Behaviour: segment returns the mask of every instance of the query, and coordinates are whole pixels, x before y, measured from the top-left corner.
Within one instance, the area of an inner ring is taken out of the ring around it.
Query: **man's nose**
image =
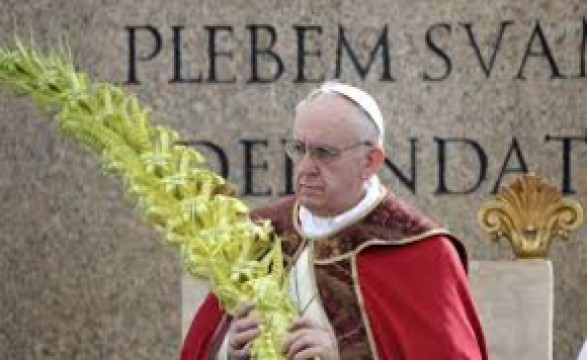
[[[314,157],[312,156],[311,151],[306,151],[303,156],[300,157],[297,162],[297,167],[299,172],[317,172],[318,168],[317,163]]]

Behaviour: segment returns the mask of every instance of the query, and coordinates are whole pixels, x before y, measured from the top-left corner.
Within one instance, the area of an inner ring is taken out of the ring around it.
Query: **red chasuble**
[[[439,360],[488,359],[483,334],[470,294],[466,274],[467,266],[466,254],[461,243],[428,219],[419,214],[393,195],[388,193],[375,208],[358,221],[338,233],[314,243],[314,270],[318,291],[326,314],[335,332],[341,359]],[[215,296],[210,293],[198,311],[184,342],[181,360],[212,359],[225,335],[229,319],[221,309]],[[291,267],[306,244],[298,229],[295,198],[289,197],[254,212],[253,218],[269,218],[282,240],[287,265]]]

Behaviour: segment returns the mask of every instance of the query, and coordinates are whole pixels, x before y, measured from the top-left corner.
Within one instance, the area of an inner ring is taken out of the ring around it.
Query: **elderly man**
[[[430,220],[412,209],[380,185],[376,173],[384,161],[384,125],[378,106],[368,94],[354,87],[338,83],[325,83],[297,107],[292,141],[286,143],[286,151],[295,163],[295,196],[283,198],[254,212],[252,217],[269,218],[283,241],[283,249],[290,269],[289,290],[301,316],[292,322],[283,353],[291,359],[397,359],[418,360],[487,359],[483,335],[470,295],[466,275],[467,263],[466,254],[460,242]],[[258,336],[261,323],[249,314],[252,308],[250,304],[240,304],[233,319],[223,314],[214,295],[209,295],[197,313],[185,341],[182,360],[211,358],[248,359],[250,342]]]

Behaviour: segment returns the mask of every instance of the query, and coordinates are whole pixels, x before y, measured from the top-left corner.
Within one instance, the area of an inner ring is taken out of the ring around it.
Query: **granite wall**
[[[582,0],[540,1],[504,1],[454,0],[446,2],[365,0],[361,1],[215,1],[5,0],[0,6],[1,42],[10,44],[14,33],[50,49],[64,36],[71,43],[76,64],[96,78],[121,84],[154,108],[154,121],[176,128],[209,156],[211,165],[228,176],[244,199],[253,206],[289,190],[288,171],[281,140],[288,136],[295,104],[322,79],[340,78],[370,91],[380,103],[390,131],[386,141],[391,161],[380,175],[390,188],[441,221],[465,242],[473,259],[481,260],[512,259],[507,244],[490,244],[475,222],[475,214],[481,203],[498,187],[525,169],[545,175],[569,195],[585,203],[587,196],[587,76],[586,72],[587,4]],[[0,127],[0,207],[0,353],[11,359],[163,359],[176,357],[180,339],[181,268],[177,254],[159,243],[157,234],[136,218],[132,202],[121,200],[118,181],[102,176],[98,160],[56,134],[54,126],[26,100],[0,93]],[[555,275],[555,360],[575,358],[587,333],[587,227],[581,228],[569,243],[555,243],[551,254]]]

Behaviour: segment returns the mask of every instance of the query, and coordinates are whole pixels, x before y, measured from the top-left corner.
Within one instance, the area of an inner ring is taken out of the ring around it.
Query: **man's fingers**
[[[257,327],[250,329],[242,332],[236,333],[233,337],[231,341],[232,342],[231,347],[238,349],[244,348],[248,346],[260,333],[260,329]]]
[[[295,354],[293,357],[294,360],[298,360],[313,359],[323,355],[323,350],[317,347],[310,347],[300,352]]]
[[[238,305],[234,310],[233,317],[236,319],[242,318],[246,317],[249,313],[254,307],[254,304],[253,304],[249,302],[243,302]]]
[[[249,330],[253,328],[258,328],[261,323],[260,320],[253,318],[244,318],[238,320],[234,322],[233,327],[233,331],[234,333],[238,333]]]
[[[231,346],[229,348],[229,359],[249,359],[250,355],[250,343],[247,343],[244,348],[240,349],[237,349]]]
[[[315,330],[323,330],[317,323],[310,319],[306,317],[299,317],[293,320],[288,330],[290,334],[286,339],[284,343],[283,350],[284,353],[289,353],[292,346],[292,344],[296,343],[301,337],[306,335],[308,331]],[[300,350],[296,348],[296,351]]]
[[[250,355],[250,349],[251,343],[255,338],[259,336],[261,321],[255,318],[250,316],[250,312],[254,309],[254,305],[249,302],[242,302],[234,309],[233,318],[228,336],[229,358],[232,359],[248,359]]]
[[[297,331],[297,330],[305,328],[315,328],[317,329],[321,328],[316,322],[306,317],[299,317],[295,319],[294,319],[288,329],[291,332]]]
[[[302,330],[298,330],[298,331],[292,333],[287,336],[285,341],[284,342],[282,350],[283,353],[288,353],[290,348],[292,345],[294,343],[302,336],[306,333]]]
[[[294,338],[287,348],[287,358],[290,359],[294,358],[301,352],[305,350],[319,345],[316,338],[310,335],[312,334],[302,330],[299,335]]]
[[[255,339],[259,335],[260,331],[260,321],[256,319],[252,318],[244,318],[237,320],[232,324],[232,328],[230,332],[229,345],[231,349],[240,350],[244,348],[247,348],[251,341]]]
[[[336,358],[336,341],[329,332],[314,321],[308,318],[296,318],[292,323],[289,329],[290,333],[284,342],[283,354],[286,354],[288,359],[311,359],[317,356],[324,358],[331,359]]]

